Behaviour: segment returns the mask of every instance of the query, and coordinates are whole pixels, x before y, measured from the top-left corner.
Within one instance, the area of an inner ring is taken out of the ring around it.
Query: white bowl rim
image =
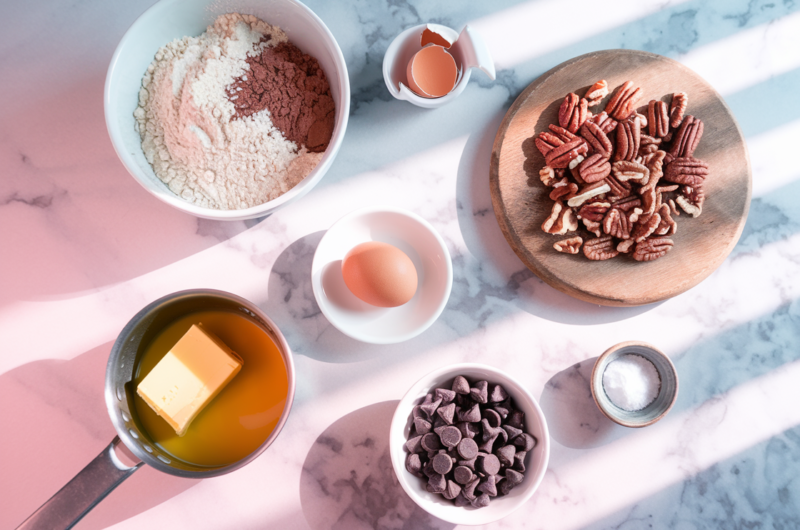
[[[401,413],[405,405],[423,395],[421,391],[429,386],[429,381],[446,376],[455,376],[466,370],[478,370],[498,375],[509,380],[517,388],[513,389],[523,394],[530,400],[542,426],[542,433],[537,442],[543,446],[542,463],[524,495],[516,499],[516,504],[496,517],[475,521],[476,514],[481,514],[480,510],[461,510],[451,512],[459,515],[468,514],[472,520],[464,520],[458,517],[449,517],[448,514],[430,513],[436,518],[458,525],[474,526],[488,524],[499,520],[511,514],[527,502],[538,489],[546,473],[549,464],[550,448],[550,436],[545,415],[538,402],[521,382],[506,372],[496,367],[480,363],[458,363],[444,366],[426,374],[413,384],[399,402],[391,421],[389,438],[390,442],[390,455],[393,467],[402,488],[419,507],[429,513],[426,507],[420,502],[418,495],[401,476],[410,474],[405,467],[405,458],[400,459],[400,454],[405,455],[404,450],[392,447],[392,443],[395,438],[394,434],[396,430],[404,430],[408,419],[407,413]]]
[[[120,40],[112,56],[106,75],[103,98],[106,127],[113,147],[118,157],[129,174],[146,190],[161,201],[196,217],[219,220],[243,220],[267,216],[285,204],[300,198],[314,187],[331,166],[341,146],[349,119],[350,107],[350,87],[348,70],[339,44],[327,26],[314,11],[298,0],[282,0],[304,9],[334,46],[331,51],[340,75],[341,99],[344,103],[341,113],[341,119],[337,121],[331,141],[319,163],[304,179],[287,192],[272,200],[246,209],[220,210],[198,206],[183,199],[167,189],[164,193],[157,192],[145,184],[137,173],[137,165],[129,153],[121,148],[122,142],[118,126],[114,123],[110,114],[111,80],[123,48],[132,38],[132,31],[140,25],[145,24],[147,18],[170,5],[191,0],[159,0],[140,15],[131,25]]]
[[[445,291],[435,311],[428,319],[415,329],[404,334],[382,338],[370,335],[360,334],[337,321],[336,315],[330,312],[324,302],[325,296],[318,275],[314,272],[321,269],[324,264],[319,263],[316,250],[312,264],[312,290],[318,306],[323,314],[330,323],[345,335],[362,342],[382,345],[400,343],[414,338],[429,328],[439,317],[445,308],[451,294],[453,279],[452,259],[443,238],[430,223],[415,213],[405,209],[389,206],[368,206],[348,213],[332,224],[323,236],[318,245],[317,250],[334,227],[358,217],[379,213],[392,213],[404,216],[418,223],[434,237],[441,249],[445,257],[446,271],[446,280]]]

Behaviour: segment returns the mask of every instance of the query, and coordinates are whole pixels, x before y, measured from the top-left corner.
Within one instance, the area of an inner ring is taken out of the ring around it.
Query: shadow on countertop
[[[0,528],[15,528],[70,480],[111,442],[116,433],[107,413],[104,397],[105,369],[112,342],[108,342],[70,360],[45,360],[28,363],[0,376],[0,425],[5,426],[0,441],[0,452],[3,456],[0,477],[0,496],[3,508],[0,512]],[[166,474],[144,465],[108,496],[74,528],[82,530],[97,530],[111,526],[157,506],[200,482]]]
[[[389,450],[389,429],[398,401],[385,401],[356,410],[339,419],[322,432],[313,445],[304,462],[300,482],[300,498],[305,519],[313,530],[343,530],[355,528],[412,528],[422,530],[452,530],[455,526],[430,515],[416,505],[400,486],[393,470]]]

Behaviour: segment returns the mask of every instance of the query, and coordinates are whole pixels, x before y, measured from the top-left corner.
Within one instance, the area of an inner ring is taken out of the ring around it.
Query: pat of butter
[[[183,436],[190,424],[209,402],[229,383],[242,367],[243,360],[217,337],[199,325],[193,325],[137,386],[137,393],[155,412],[170,424],[179,436]]]

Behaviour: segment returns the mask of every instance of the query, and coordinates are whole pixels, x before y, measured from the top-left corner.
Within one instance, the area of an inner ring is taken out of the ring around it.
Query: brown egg
[[[360,299],[372,305],[380,307],[396,307],[407,303],[415,294],[418,282],[417,272],[413,263],[408,256],[399,249],[386,243],[372,241],[360,244],[350,250],[342,260],[342,273],[345,283],[352,293]]]

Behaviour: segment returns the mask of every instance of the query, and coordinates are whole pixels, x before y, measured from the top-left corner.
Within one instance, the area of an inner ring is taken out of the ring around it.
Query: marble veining
[[[83,530],[100,528],[450,529],[454,526],[427,515],[401,491],[388,458],[388,425],[397,402],[415,381],[433,369],[455,362],[485,362],[514,374],[541,401],[553,440],[550,467],[539,490],[524,508],[487,529],[612,529],[800,528],[800,389],[800,173],[792,155],[800,130],[798,38],[800,5],[796,0],[624,0],[602,5],[584,0],[536,0],[525,2],[307,1],[339,41],[348,66],[352,92],[350,123],[340,153],[327,175],[305,198],[261,220],[223,223],[188,217],[153,198],[124,171],[108,140],[101,106],[104,77],[112,52],[126,29],[154,0],[112,3],[89,0],[75,4],[38,0],[0,5],[0,169],[0,413],[0,425],[14,427],[0,436],[0,528],[14,528],[109,443],[114,433],[103,406],[103,378],[108,352],[120,328],[142,306],[164,294],[191,287],[223,288],[252,300],[277,322],[294,351],[298,383],[294,409],[276,443],[252,464],[230,475],[201,481],[179,479],[148,469],[139,470],[75,527]],[[613,48],[642,49],[682,61],[718,88],[739,121],[750,150],[754,193],[746,226],[730,257],[706,281],[669,301],[640,308],[605,308],[580,302],[550,288],[524,267],[508,246],[497,225],[488,191],[489,157],[497,128],[514,99],[531,81],[560,62],[590,51]],[[314,252],[327,227],[355,208],[379,204],[408,208],[428,220],[441,233],[453,258],[454,288],[444,313],[428,331],[404,344],[379,347],[356,342],[329,325],[314,300],[309,277]],[[387,45],[404,28],[433,21],[458,29],[468,22],[484,36],[499,66],[495,82],[476,72],[463,94],[450,105],[431,112],[390,98],[380,70]],[[587,381],[595,358],[609,346],[625,340],[651,341],[674,360],[681,380],[678,402],[665,419],[644,430],[627,430],[605,419],[592,402]]]

